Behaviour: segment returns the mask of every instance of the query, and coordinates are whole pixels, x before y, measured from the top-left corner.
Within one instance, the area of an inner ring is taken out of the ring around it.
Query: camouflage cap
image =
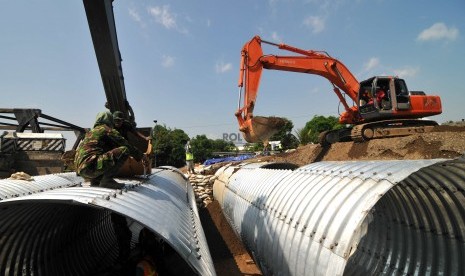
[[[94,124],[94,128],[97,126],[102,125],[106,125],[110,127],[112,127],[114,126],[113,122],[113,118],[112,114],[108,111],[104,111],[97,114],[96,120]]]

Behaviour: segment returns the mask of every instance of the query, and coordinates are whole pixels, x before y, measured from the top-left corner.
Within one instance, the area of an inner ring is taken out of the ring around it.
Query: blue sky
[[[324,50],[344,63],[360,81],[375,75],[397,75],[405,79],[410,90],[420,90],[442,96],[443,114],[430,118],[440,122],[464,119],[465,90],[463,82],[465,71],[465,1],[373,0],[337,0],[201,1],[115,0],[113,3],[128,100],[134,109],[138,126],[153,126],[153,119],[171,128],[182,128],[190,137],[203,133],[213,139],[222,138],[223,133],[238,133],[234,112],[237,108],[238,92],[237,84],[240,53],[243,44],[256,35],[260,35],[263,39],[291,45],[303,49]],[[0,0],[0,90],[2,94],[2,108],[40,108],[44,113],[83,127],[91,127],[96,114],[104,109],[105,97],[82,1],[35,0],[23,1]],[[328,81],[319,76],[264,70],[254,115],[287,117],[293,121],[296,129],[300,128],[315,115],[338,115],[338,100]],[[264,46],[264,54],[288,54],[273,48]]]

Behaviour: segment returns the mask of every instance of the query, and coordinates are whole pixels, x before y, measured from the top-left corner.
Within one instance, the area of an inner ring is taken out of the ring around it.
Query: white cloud
[[[155,18],[156,22],[157,22],[163,25],[166,29],[171,29],[176,27],[176,21],[174,17],[170,12],[169,10],[169,6],[166,5],[162,7],[157,6],[155,7],[149,7],[148,10],[149,14],[150,14]]]
[[[271,36],[273,40],[278,42],[281,43],[282,43],[282,38],[276,33],[278,32],[272,32]]]
[[[173,13],[170,12],[170,7],[167,5],[165,5],[161,7],[160,6],[150,7],[148,9],[149,14],[154,17],[155,21],[160,24],[164,26],[167,29],[173,29],[178,31],[182,33],[187,33],[187,30],[178,26],[176,19],[177,15]]]
[[[402,78],[405,78],[412,77],[416,76],[419,70],[419,68],[407,67],[403,67],[405,68],[397,69],[393,70],[396,75]]]
[[[417,40],[422,41],[430,41],[443,39],[453,41],[457,38],[459,34],[459,30],[457,28],[453,27],[448,27],[443,23],[441,22],[433,24],[430,28],[424,30],[418,35]]]
[[[211,20],[209,19],[208,18],[206,23],[208,28],[209,27],[211,26]]]
[[[132,19],[137,22],[141,22],[141,20],[140,16],[136,10],[132,8],[129,8],[129,14]]]
[[[308,27],[311,28],[313,33],[319,33],[324,30],[325,26],[325,20],[322,18],[318,16],[310,16],[305,19],[304,20],[303,24]]]
[[[331,14],[332,12],[337,10],[347,5],[351,5],[353,1],[341,0],[305,0],[304,3],[308,3],[308,4],[312,5],[312,10],[318,9],[326,14]],[[379,0],[377,1],[381,1],[383,0]],[[360,1],[362,0],[357,0]]]
[[[366,62],[363,66],[364,71],[369,71],[373,69],[378,66],[379,66],[380,63],[379,58],[373,57],[371,58],[370,58],[368,62]]]
[[[219,73],[224,73],[231,70],[232,68],[232,64],[230,63],[225,63],[222,61],[218,62],[217,61],[216,68],[216,72]]]
[[[131,19],[140,24],[140,26],[144,28],[145,26],[144,22],[142,20],[140,15],[137,10],[133,8],[129,8],[128,12]]]
[[[268,0],[268,2],[270,6],[274,6],[278,1],[279,0]]]
[[[166,68],[168,68],[173,67],[175,62],[175,58],[170,56],[165,55],[161,58],[163,59],[162,62],[162,66]]]

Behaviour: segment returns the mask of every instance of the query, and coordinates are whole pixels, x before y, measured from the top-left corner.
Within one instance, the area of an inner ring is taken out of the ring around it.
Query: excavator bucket
[[[260,142],[264,142],[264,143],[268,142],[269,138],[279,131],[285,124],[287,120],[283,118],[275,117],[267,117],[257,116],[252,118],[245,121],[245,131],[242,131],[243,136],[246,141],[250,143]]]

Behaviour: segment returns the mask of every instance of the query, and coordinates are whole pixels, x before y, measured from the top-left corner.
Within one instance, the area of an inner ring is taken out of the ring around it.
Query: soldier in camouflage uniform
[[[152,138],[148,137],[147,137],[138,131],[135,126],[135,123],[132,123],[125,119],[124,116],[123,112],[119,111],[115,111],[113,114],[114,128],[116,130],[126,139],[128,140],[128,133],[132,133],[133,135],[142,139],[148,141]]]
[[[86,133],[85,137],[81,142],[78,147],[74,161],[77,173],[86,179],[91,180],[91,186],[98,186],[108,188],[119,189],[125,186],[115,181],[113,177],[129,156],[133,156],[137,161],[144,160],[148,158],[135,147],[129,144],[127,140],[122,137],[117,131],[113,129],[113,117],[111,113],[107,111],[98,114],[93,129]]]
[[[86,133],[85,137],[81,142],[76,152],[75,160],[74,160],[77,173],[86,179],[91,179],[91,186],[98,186],[107,188],[118,189],[123,188],[124,184],[117,183],[113,178],[129,156],[133,156],[137,160],[147,160],[145,154],[141,153],[138,149],[128,143],[117,131],[113,129],[113,117],[111,113],[107,111],[98,114],[93,129]],[[127,224],[126,218],[120,214],[112,212],[110,216],[113,228],[115,233],[119,248],[118,259],[119,263],[125,263],[128,259],[131,249],[131,241],[132,233]]]

